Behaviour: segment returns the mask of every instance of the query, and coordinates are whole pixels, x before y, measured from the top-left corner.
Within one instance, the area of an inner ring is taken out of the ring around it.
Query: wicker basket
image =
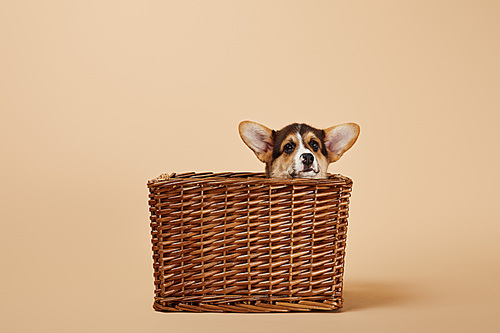
[[[350,178],[339,175],[329,175],[328,179],[317,180],[305,179],[270,179],[259,173],[187,173],[164,175],[149,181],[152,240],[155,293],[154,309],[160,311],[259,312],[277,312],[323,310],[334,310],[342,307],[342,292],[349,198],[352,185]]]

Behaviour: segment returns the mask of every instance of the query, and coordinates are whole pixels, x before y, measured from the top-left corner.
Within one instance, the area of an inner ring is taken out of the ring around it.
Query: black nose
[[[314,156],[310,153],[305,153],[301,155],[301,161],[302,161],[304,165],[308,166],[312,165],[314,160]]]

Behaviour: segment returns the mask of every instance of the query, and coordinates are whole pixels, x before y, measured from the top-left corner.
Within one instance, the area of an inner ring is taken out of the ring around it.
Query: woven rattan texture
[[[330,175],[328,179],[321,180],[301,179],[267,179],[260,173],[189,173],[176,175],[163,175],[148,182],[154,268],[155,294],[154,309],[160,311],[262,312],[276,312],[322,310],[333,310],[342,307],[342,293],[348,210],[352,180],[340,175]]]

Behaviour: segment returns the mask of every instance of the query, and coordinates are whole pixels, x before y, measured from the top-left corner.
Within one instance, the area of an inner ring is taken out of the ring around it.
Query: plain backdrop
[[[500,1],[388,1],[125,1],[44,1],[0,1],[1,222],[0,243],[0,332],[223,332],[499,332],[500,301],[499,116],[500,108]],[[165,172],[206,171],[261,171],[264,167],[238,137],[237,126],[243,120],[254,120],[276,129],[296,121],[322,128],[345,122],[357,122],[362,128],[358,143],[329,169],[354,179],[350,210],[343,310],[331,313],[285,314],[211,314],[159,313],[152,311],[153,283],[146,181]]]

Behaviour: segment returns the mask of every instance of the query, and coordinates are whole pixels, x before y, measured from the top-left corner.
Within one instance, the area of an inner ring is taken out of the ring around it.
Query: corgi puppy
[[[263,125],[250,121],[244,121],[239,124],[239,133],[244,142],[266,166],[265,169],[267,177],[276,178],[311,178],[318,179],[327,178],[327,170],[329,164],[338,160],[356,141],[360,132],[360,127],[354,123],[348,123],[335,126],[322,130],[303,124],[296,123],[289,125],[278,131],[272,130]]]

